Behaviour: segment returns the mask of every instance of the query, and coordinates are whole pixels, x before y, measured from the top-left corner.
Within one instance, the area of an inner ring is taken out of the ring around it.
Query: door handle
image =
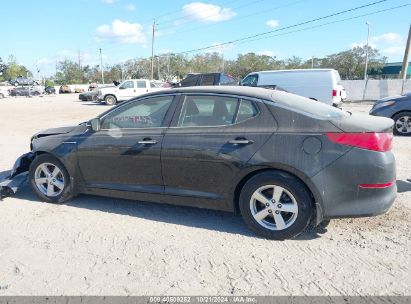
[[[156,140],[148,139],[144,139],[140,141],[138,141],[138,144],[151,145],[156,144],[157,142]]]
[[[254,141],[245,139],[246,138],[236,138],[236,139],[228,141],[229,144],[238,145],[246,145],[254,143]]]

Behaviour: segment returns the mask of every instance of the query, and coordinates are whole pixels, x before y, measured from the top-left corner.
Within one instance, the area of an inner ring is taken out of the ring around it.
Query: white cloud
[[[277,20],[268,20],[267,22],[266,20],[266,25],[271,28],[274,28],[279,26],[279,21]]]
[[[99,26],[96,31],[95,38],[98,41],[108,41],[117,42],[123,44],[130,44],[137,43],[144,44],[146,40],[142,25],[138,23],[134,23],[124,22],[117,19],[112,22],[111,26],[106,24]]]
[[[223,21],[231,19],[237,15],[236,13],[229,8],[223,8],[217,5],[203,3],[201,2],[193,2],[183,6],[182,10],[183,18],[188,19],[198,20],[204,22],[216,22]]]
[[[361,47],[365,47],[367,43],[366,42],[366,41],[362,42],[354,42],[349,45],[350,48]],[[375,43],[369,42],[369,46],[373,48],[375,48],[378,46]]]
[[[403,38],[400,34],[396,33],[389,32],[378,36],[373,36],[371,39],[371,41],[378,42],[382,42],[398,44],[402,44],[403,42]]]
[[[48,58],[44,57],[45,58],[42,58],[38,60],[37,61],[37,65],[47,65],[49,62]]]
[[[270,50],[263,50],[256,53],[259,55],[264,55],[268,56],[273,57],[275,56],[275,52]]]
[[[405,51],[405,46],[392,46],[387,48],[386,48],[382,50],[383,55],[384,54],[391,55],[403,55]]]
[[[112,4],[117,1],[115,0],[102,0],[103,3],[108,4]]]
[[[136,10],[136,6],[134,4],[130,3],[129,4],[125,6],[126,10],[131,11],[135,11]]]

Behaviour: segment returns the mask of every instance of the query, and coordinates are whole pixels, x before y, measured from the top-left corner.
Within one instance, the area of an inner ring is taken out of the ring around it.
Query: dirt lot
[[[279,242],[256,238],[245,226],[239,216],[222,212],[88,196],[81,196],[64,205],[55,205],[39,202],[27,186],[13,197],[0,201],[0,295],[151,295],[155,294],[182,295],[378,295],[411,295],[411,236],[411,185],[404,180],[411,177],[411,138],[395,137],[394,150],[397,160],[399,193],[395,204],[387,214],[373,218],[340,220],[333,220],[325,234],[307,233],[294,240]],[[0,100],[0,172],[10,169],[17,157],[28,150],[31,135],[41,129],[84,121],[107,109],[107,107],[77,100],[77,94],[50,97],[23,98],[8,98]],[[370,105],[346,105],[347,111],[367,113]]]

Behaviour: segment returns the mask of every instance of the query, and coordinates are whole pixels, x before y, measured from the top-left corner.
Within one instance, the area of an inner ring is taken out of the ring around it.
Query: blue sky
[[[9,54],[14,54],[20,63],[24,64],[34,72],[37,65],[43,75],[54,75],[56,60],[71,59],[77,61],[80,49],[82,64],[99,64],[99,48],[102,48],[104,64],[110,64],[137,57],[148,57],[151,53],[151,34],[153,19],[156,19],[155,53],[180,52],[215,45],[214,49],[193,52],[188,55],[204,52],[215,51],[223,53],[225,58],[235,58],[237,54],[251,52],[273,56],[283,59],[294,55],[307,59],[313,56],[319,57],[344,50],[356,45],[364,44],[367,36],[367,28],[366,21],[370,22],[371,37],[370,44],[379,49],[390,62],[402,60],[410,22],[411,6],[401,8],[309,29],[307,28],[406,4],[411,4],[410,0],[389,0],[361,9],[286,30],[280,30],[288,26],[374,2],[379,0],[347,0],[341,1],[319,0],[203,0],[142,1],[138,0],[73,0],[67,1],[45,0],[32,1],[12,0],[0,0],[3,13],[0,22],[2,30],[1,37],[0,57],[6,60]],[[277,31],[253,41],[248,40],[222,46],[218,44],[273,30]],[[302,29],[300,32],[289,32]]]

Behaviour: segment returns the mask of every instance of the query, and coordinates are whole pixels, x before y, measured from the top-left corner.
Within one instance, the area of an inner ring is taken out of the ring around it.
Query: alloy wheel
[[[395,122],[395,127],[398,133],[403,134],[410,134],[411,132],[411,117],[406,115],[399,117]]]
[[[62,172],[56,165],[49,163],[41,163],[36,169],[34,174],[34,178],[35,184],[39,191],[45,195],[49,197],[55,197],[61,194],[64,189],[65,182],[64,180],[64,176]]]
[[[296,221],[298,213],[298,205],[296,199],[289,191],[282,187],[277,185],[267,185],[259,188],[252,194],[250,201],[250,207],[251,213],[257,223],[265,228],[276,231],[287,229]]]

